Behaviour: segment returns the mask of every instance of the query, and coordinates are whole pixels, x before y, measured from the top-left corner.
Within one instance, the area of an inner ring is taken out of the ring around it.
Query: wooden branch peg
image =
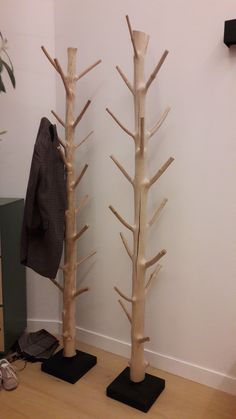
[[[110,205],[109,208],[121,223],[128,229],[133,232],[134,232],[134,227],[125,221],[121,215],[116,211],[112,205]]]
[[[123,130],[131,137],[134,139],[135,138],[133,133],[126,128],[118,119],[109,109],[110,108],[106,108],[106,110],[111,116],[115,121],[121,128]]]
[[[110,155],[110,157],[119,169],[124,175],[129,182],[130,182],[132,186],[134,186],[133,183],[133,179],[131,177],[123,167],[113,155]]]
[[[85,205],[87,203],[89,195],[86,195],[81,198],[78,206],[75,210],[76,214],[78,214]]]
[[[41,48],[47,58],[52,65],[58,73],[58,69],[54,61],[54,59],[52,59],[52,58],[49,54],[44,46],[41,46]]]
[[[166,50],[165,50],[160,60],[152,73],[149,78],[146,84],[146,89],[147,91],[149,87],[156,77],[166,58],[169,52]]]
[[[85,292],[89,291],[89,287],[85,287],[83,288],[82,288],[74,292],[73,297],[74,298],[75,298]]]
[[[151,187],[160,177],[167,169],[174,160],[174,158],[172,157],[170,157],[157,172],[150,180],[149,183],[149,187]]]
[[[162,210],[165,206],[168,201],[168,199],[166,198],[164,198],[160,205],[154,212],[149,222],[148,221],[148,226],[151,227],[157,219],[159,216]]]
[[[130,249],[128,245],[127,241],[122,233],[120,231],[120,236],[124,246],[127,252],[127,253],[131,260],[133,260],[133,257]]]
[[[148,136],[149,140],[159,129],[162,125],[166,118],[171,108],[169,107],[167,107],[160,119],[150,131]]]
[[[86,140],[92,135],[94,131],[91,131],[79,144],[75,145],[75,147],[76,149],[80,147],[83,143],[85,143]]]
[[[119,66],[116,66],[116,68],[118,72],[127,86],[131,92],[133,95],[134,93],[133,88],[131,84],[128,79],[122,71]]]
[[[51,282],[63,293],[64,289],[63,286],[60,285],[55,279],[51,278],[50,277]]]
[[[55,58],[54,60],[57,70],[60,75],[65,88],[66,93],[69,97],[70,93],[69,87],[68,85],[65,74],[64,73],[58,60]]]
[[[138,55],[138,54],[134,40],[133,32],[129,18],[129,17],[130,16],[126,15],[126,19],[128,27],[131,40],[133,47],[135,57],[139,56]]]
[[[76,188],[80,182],[84,175],[88,167],[88,164],[86,163],[83,168],[80,174],[76,180],[73,187]]]
[[[87,256],[80,259],[76,264],[77,268],[83,263],[88,260],[98,252],[94,251],[92,252],[88,255]]]
[[[118,287],[114,287],[115,291],[123,298],[127,301],[132,303],[133,302],[132,298],[127,297],[127,296],[118,289]]]
[[[148,268],[160,260],[167,252],[164,248],[163,250],[162,250],[154,257],[148,261],[146,262],[145,266],[146,270]]]
[[[73,124],[73,128],[75,128],[78,124],[82,118],[91,102],[91,100],[88,100],[84,107],[78,116]]]
[[[119,299],[118,301],[126,315],[130,323],[132,324],[132,319],[130,314],[126,308],[123,302]]]
[[[100,59],[93,64],[80,73],[79,75],[75,77],[75,81],[78,81],[79,80],[84,76],[90,71],[94,68],[103,61]]]
[[[58,121],[64,128],[65,126],[65,124],[63,120],[52,110],[51,111],[51,112]]]
[[[73,236],[73,240],[75,241],[79,239],[89,227],[89,225],[85,225],[78,233]]]
[[[146,286],[145,287],[146,293],[149,288],[154,278],[156,278],[161,268],[161,265],[159,264],[158,263],[155,269],[151,274],[148,281],[147,282]]]

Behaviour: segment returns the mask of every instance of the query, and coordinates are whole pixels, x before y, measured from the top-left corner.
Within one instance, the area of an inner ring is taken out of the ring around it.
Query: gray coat
[[[64,164],[57,148],[59,144],[56,126],[51,124],[49,120],[44,117],[41,121],[34,148],[27,190],[26,197],[21,239],[21,263],[31,268],[35,271],[43,276],[50,278],[55,278],[58,270],[62,254],[65,226],[66,194],[66,178]]]

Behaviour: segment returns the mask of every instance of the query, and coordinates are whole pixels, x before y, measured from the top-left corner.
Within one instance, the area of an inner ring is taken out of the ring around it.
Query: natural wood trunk
[[[51,278],[51,280],[60,290],[63,294],[63,311],[62,315],[63,327],[63,334],[64,356],[69,357],[76,355],[75,335],[76,327],[75,319],[76,311],[76,297],[89,290],[87,287],[77,289],[76,284],[76,278],[77,268],[83,263],[91,258],[96,252],[95,250],[88,255],[77,261],[77,241],[88,228],[90,226],[86,225],[78,232],[76,226],[76,218],[78,213],[85,203],[88,196],[83,196],[77,208],[76,205],[76,188],[79,184],[89,165],[84,166],[78,177],[76,177],[75,162],[75,152],[90,136],[94,132],[92,131],[78,144],[74,144],[74,136],[76,127],[81,120],[91,102],[89,99],[76,119],[74,113],[75,102],[76,83],[102,61],[100,60],[89,66],[78,75],[76,73],[76,58],[77,48],[67,48],[68,57],[67,74],[64,73],[58,60],[50,56],[46,49],[42,46],[41,48],[49,61],[61,77],[66,93],[66,113],[64,122],[54,111],[51,111],[58,121],[65,129],[65,140],[59,139],[60,144],[59,151],[64,162],[67,175],[67,208],[65,216],[65,235],[64,258],[64,266],[61,267],[64,275],[64,286],[60,285],[57,280]]]
[[[133,31],[128,16],[126,18],[134,53],[134,80],[132,85],[123,72],[120,67],[116,66],[118,72],[133,95],[134,101],[134,109],[135,131],[134,133],[124,126],[114,114],[107,108],[106,110],[120,127],[127,134],[134,140],[135,148],[135,173],[133,179],[125,169],[114,156],[110,156],[113,161],[133,187],[134,193],[134,224],[130,225],[110,204],[109,208],[123,225],[133,233],[133,253],[130,248],[127,241],[122,233],[120,233],[121,238],[126,251],[132,262],[132,297],[126,296],[118,287],[114,287],[115,291],[125,300],[132,304],[132,313],[130,313],[121,299],[118,300],[131,325],[131,345],[130,378],[133,382],[142,382],[145,378],[145,371],[148,364],[144,359],[144,343],[151,339],[144,334],[145,324],[145,297],[151,283],[158,273],[161,267],[158,263],[146,282],[146,275],[147,269],[157,263],[166,253],[165,249],[162,250],[149,260],[146,259],[146,230],[155,222],[167,201],[166,197],[154,212],[149,221],[147,219],[147,202],[148,192],[151,187],[160,177],[174,160],[171,156],[153,176],[149,179],[146,172],[147,151],[146,153],[147,142],[158,130],[161,126],[169,112],[169,106],[151,130],[146,129],[145,108],[145,101],[147,92],[151,84],[157,75],[169,51],[164,51],[163,55],[153,71],[147,81],[145,81],[144,67],[145,61],[145,56],[149,39],[148,35],[139,31]]]
[[[134,43],[138,54],[134,58],[134,82],[133,86],[134,96],[135,137],[135,164],[134,187],[134,221],[133,250],[132,295],[132,317],[131,336],[132,348],[131,353],[130,372],[131,380],[135,382],[141,382],[145,377],[144,343],[137,340],[144,336],[145,302],[145,249],[146,243],[147,211],[147,193],[148,191],[146,179],[146,157],[145,102],[146,93],[145,88],[144,63],[145,55],[149,37],[145,33],[133,31]]]
[[[76,300],[72,297],[76,291],[76,256],[77,244],[74,238],[76,231],[76,211],[75,190],[73,186],[75,182],[75,167],[74,163],[75,157],[74,134],[75,129],[73,125],[75,117],[74,116],[74,108],[76,83],[75,79],[76,73],[76,58],[77,48],[68,48],[68,67],[67,82],[70,94],[66,94],[66,107],[65,130],[65,138],[66,142],[65,155],[67,163],[67,208],[65,222],[66,226],[65,233],[64,266],[64,281],[63,304],[63,337],[64,357],[71,357],[76,354],[75,335],[75,316]]]

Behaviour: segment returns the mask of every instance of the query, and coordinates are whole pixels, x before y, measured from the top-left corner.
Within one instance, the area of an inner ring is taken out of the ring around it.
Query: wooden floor
[[[150,367],[148,372],[159,377],[166,379],[166,388],[152,407],[146,414],[106,397],[105,390],[107,386],[127,365],[127,361],[123,358],[85,344],[80,344],[79,348],[98,357],[98,364],[76,383],[72,385],[41,372],[39,363],[33,364],[28,363],[26,369],[20,373],[20,385],[16,390],[9,392],[2,390],[0,394],[0,419],[87,419],[91,418],[102,419],[127,419],[131,418],[170,419],[236,419],[236,397],[227,394],[159,370]],[[21,360],[14,364],[20,366]]]

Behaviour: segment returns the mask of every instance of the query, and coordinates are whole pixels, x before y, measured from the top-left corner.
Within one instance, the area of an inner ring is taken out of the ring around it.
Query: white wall
[[[9,46],[9,54],[14,65],[16,81],[16,90],[12,88],[5,76],[7,94],[0,93],[0,128],[9,130],[0,143],[0,197],[25,197],[34,143],[36,138],[39,122],[42,116],[50,117],[50,109],[54,108],[56,101],[55,82],[56,82],[54,73],[50,71],[50,67],[40,47],[44,45],[53,53],[55,48],[54,23],[54,0],[37,1],[23,0],[16,1],[12,0],[1,0],[0,7],[0,30],[8,40]],[[59,308],[58,296],[53,287],[49,282],[32,271],[28,271],[28,317],[58,318]]]
[[[128,137],[116,127],[105,111],[107,105],[129,128],[133,128],[132,97],[114,68],[118,63],[132,81],[132,51],[125,19],[128,12],[134,28],[151,34],[147,57],[147,76],[151,71],[165,48],[170,54],[150,92],[147,105],[148,122],[152,125],[168,104],[173,109],[166,122],[150,145],[150,173],[154,172],[171,155],[175,157],[175,162],[154,188],[150,197],[150,213],[165,196],[169,198],[168,205],[149,237],[148,254],[152,255],[163,247],[169,251],[162,263],[163,268],[148,297],[147,306],[146,329],[152,340],[147,346],[147,357],[153,365],[236,394],[236,354],[235,350],[236,318],[236,212],[235,175],[236,144],[235,140],[236,56],[235,49],[229,50],[222,42],[224,20],[236,18],[235,2],[231,0],[220,2],[209,0],[190,2],[186,0],[150,0],[146,1],[122,0],[118,2],[105,0],[55,1],[55,27],[56,55],[65,67],[67,46],[77,46],[79,71],[101,57],[104,62],[79,83],[76,108],[78,113],[89,97],[93,101],[78,130],[78,141],[92,129],[96,131],[92,140],[78,152],[78,172],[85,162],[89,162],[89,168],[81,184],[79,195],[89,193],[91,200],[80,216],[79,227],[87,222],[92,226],[80,242],[79,255],[86,255],[91,249],[98,249],[97,257],[78,274],[78,281],[90,286],[92,291],[78,299],[77,321],[79,337],[103,348],[128,355],[129,325],[118,304],[113,288],[115,284],[128,293],[131,287],[130,264],[119,237],[120,226],[108,209],[110,202],[132,222],[132,190],[108,157],[113,154],[133,173],[133,147]],[[11,141],[0,145],[4,155],[4,165],[0,152],[1,166],[0,186],[1,194],[22,196],[25,189],[34,139],[32,135],[42,114],[47,114],[53,105],[54,77],[52,69],[41,55],[38,47],[44,43],[52,53],[54,46],[54,27],[53,2],[36,2],[41,11],[33,9],[29,27],[19,18],[13,26],[9,13],[10,2],[5,2],[4,12],[8,17],[3,28],[11,42],[18,83],[16,91],[6,96],[4,106],[8,106],[7,123],[10,117],[9,109],[14,109]],[[60,318],[56,291],[43,279],[40,283],[34,279],[29,283],[29,315],[31,328],[45,323],[53,329],[55,320]],[[56,86],[56,107],[60,116],[64,115],[64,93],[59,80]],[[19,47],[25,51],[29,68],[22,61]],[[14,166],[18,173],[9,178],[9,165]],[[24,32],[26,40],[17,47],[20,32]],[[47,30],[41,33],[40,20],[46,24]],[[21,148],[19,144],[19,120],[21,129]],[[37,72],[39,61],[41,78]],[[31,2],[20,2],[28,7]],[[26,19],[23,10],[21,19]],[[17,101],[24,103],[16,107]]]

